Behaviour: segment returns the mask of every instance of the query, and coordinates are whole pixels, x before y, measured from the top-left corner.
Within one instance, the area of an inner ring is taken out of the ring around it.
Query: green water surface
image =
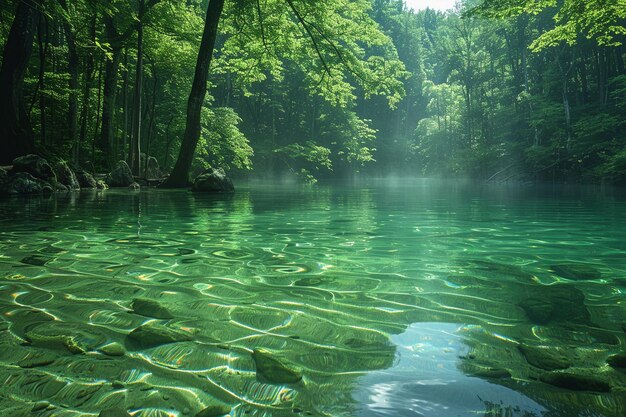
[[[424,416],[428,417],[505,416],[626,416],[626,371],[608,357],[626,352],[626,199],[605,190],[544,190],[407,180],[398,182],[372,182],[355,186],[323,185],[311,188],[280,184],[249,183],[232,196],[194,195],[185,191],[126,191],[85,192],[42,198],[14,198],[0,201],[0,408],[2,416],[96,416],[103,410],[119,406],[137,417],[214,415],[249,416]]]

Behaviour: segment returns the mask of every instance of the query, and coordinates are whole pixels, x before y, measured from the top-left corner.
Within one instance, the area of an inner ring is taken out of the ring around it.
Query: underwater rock
[[[55,362],[57,355],[47,352],[29,352],[26,357],[19,361],[17,364],[19,367],[28,369],[43,366],[49,365]]]
[[[90,173],[80,170],[74,172],[80,187],[82,188],[89,189],[93,189],[97,188],[97,183],[95,179]]]
[[[607,382],[591,377],[577,374],[552,372],[541,375],[540,380],[545,383],[561,388],[577,391],[608,392],[610,392],[611,388]]]
[[[67,189],[72,190],[80,190],[80,184],[76,176],[76,175],[64,161],[61,161],[54,164],[53,167],[58,183],[64,185]]]
[[[33,412],[40,411],[47,409],[50,405],[51,404],[47,401],[40,401],[36,403],[33,406],[32,410]]]
[[[36,266],[44,266],[52,259],[39,255],[32,255],[22,259],[20,262],[24,264]]]
[[[520,302],[518,305],[524,311],[526,315],[534,324],[543,325],[549,323],[553,315],[554,311],[554,305],[544,300],[534,298],[530,298]]]
[[[518,293],[522,299],[517,305],[522,308],[531,322],[538,325],[543,325],[557,323],[568,325],[591,325],[591,316],[584,302],[585,298],[584,293],[580,290],[568,284],[554,284],[552,285],[535,285],[522,288]]]
[[[472,367],[468,369],[467,373],[473,376],[481,378],[494,379],[499,379],[510,378],[511,374],[508,370],[501,368],[494,368],[476,367]]]
[[[600,279],[602,275],[600,271],[593,267],[589,265],[580,263],[569,263],[565,264],[551,265],[551,270],[561,277],[574,280],[591,280]]]
[[[257,374],[272,383],[297,383],[302,379],[302,375],[300,371],[291,368],[284,364],[279,360],[273,357],[271,353],[267,351],[259,349],[254,349],[252,356],[256,366]]]
[[[607,364],[613,368],[626,369],[626,353],[621,353],[614,355],[610,356],[607,360]]]
[[[128,187],[135,182],[135,181],[129,166],[125,161],[118,161],[114,169],[107,175],[106,179],[106,183],[111,187]]]
[[[120,344],[116,342],[112,342],[112,343],[106,345],[99,348],[98,351],[108,356],[117,357],[124,356],[126,352],[125,351],[124,347]]]
[[[37,325],[27,330],[24,337],[32,346],[42,348],[56,350],[63,352],[69,352],[73,354],[80,354],[94,350],[96,346],[103,344],[106,340],[107,336],[100,332],[97,327],[74,322],[51,321]]]
[[[148,317],[160,319],[173,319],[174,317],[166,308],[162,306],[157,302],[152,300],[146,299],[141,299],[137,298],[132,300],[131,306],[133,310],[133,313]]]
[[[171,329],[159,324],[152,323],[148,323],[137,328],[127,335],[127,347],[134,349],[146,349],[162,345],[179,342],[184,342],[193,340],[191,336],[188,333],[178,330]]]
[[[211,405],[197,413],[195,417],[216,417],[225,415],[229,413],[231,409],[231,407],[227,405],[223,404],[217,405]]]
[[[196,178],[193,184],[192,189],[193,192],[234,192],[235,190],[232,181],[221,168],[211,168]]]
[[[518,348],[529,364],[538,368],[550,371],[555,370],[560,370],[569,368],[571,365],[569,361],[565,356],[561,354],[555,349],[543,347],[536,347],[521,345],[519,345]]]
[[[122,409],[118,408],[112,408],[110,409],[103,410],[99,413],[98,417],[131,417],[129,413],[126,411]]]

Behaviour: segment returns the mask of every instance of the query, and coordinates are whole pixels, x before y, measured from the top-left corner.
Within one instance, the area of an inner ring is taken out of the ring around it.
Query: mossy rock
[[[99,413],[98,417],[131,417],[129,413],[126,411],[122,409],[118,408],[112,408],[110,409],[103,410]]]
[[[467,369],[467,373],[472,376],[481,378],[492,379],[501,379],[510,378],[511,374],[508,370],[501,368],[494,368],[486,367],[472,366]]]
[[[626,370],[626,353],[621,353],[614,355],[611,356],[606,360],[610,367]]]
[[[98,351],[108,356],[116,357],[120,357],[125,355],[126,352],[124,348],[121,344],[116,342],[113,342],[98,348]]]
[[[184,342],[193,340],[191,336],[188,333],[178,330],[171,329],[164,326],[153,323],[149,323],[137,328],[127,335],[126,342],[127,347],[132,350],[141,349],[147,349],[171,343]]]
[[[529,364],[533,366],[541,369],[550,371],[555,370],[560,370],[569,368],[571,365],[569,360],[557,350],[555,349],[543,347],[538,347],[519,345],[518,348]]]
[[[95,346],[101,345],[106,339],[105,335],[98,332],[96,328],[92,326],[88,327],[77,323],[62,322],[52,321],[54,322],[43,323],[28,330],[25,334],[25,338],[31,345],[42,348],[65,351],[66,350],[73,354],[81,354],[91,350],[95,350]]]
[[[591,320],[591,316],[585,304],[585,296],[583,292],[577,288],[569,284],[554,284],[552,285],[537,285],[525,286],[519,289],[516,293],[520,296],[521,300],[517,305],[522,308],[531,322],[538,325],[554,324],[573,325],[592,325]]]
[[[610,384],[597,378],[570,373],[565,373],[554,372],[541,375],[540,380],[545,383],[561,388],[576,391],[606,392],[610,392],[611,388]]]
[[[58,356],[50,352],[44,351],[33,351],[35,352],[30,352],[21,360],[17,364],[19,367],[28,369],[42,366],[46,366],[54,363]]]
[[[566,264],[561,264],[553,265],[550,267],[553,272],[560,276],[564,278],[575,280],[591,280],[600,279],[602,276],[601,272],[595,268],[587,264],[579,263],[568,263]]]
[[[144,316],[149,317],[160,319],[173,319],[174,317],[169,311],[169,310],[157,302],[153,300],[145,299],[133,299],[131,306],[134,313]]]
[[[274,357],[270,352],[260,349],[254,349],[252,356],[256,366],[257,374],[270,383],[280,383],[295,384],[302,380],[302,374],[301,372],[290,367],[282,361]]]
[[[227,405],[223,404],[218,404],[216,405],[211,405],[198,412],[195,417],[217,417],[222,416],[227,414],[231,411],[231,407]]]

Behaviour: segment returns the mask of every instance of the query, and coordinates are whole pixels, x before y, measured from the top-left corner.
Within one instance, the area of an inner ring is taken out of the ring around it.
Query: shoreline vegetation
[[[230,177],[294,176],[309,184],[323,178],[382,177],[394,171],[415,177],[462,177],[495,182],[626,184],[626,80],[625,13],[622,0],[559,3],[527,1],[464,0],[450,11],[411,10],[400,0],[315,1],[269,0],[264,4],[200,0],[178,3],[167,0],[109,0],[95,3],[82,0],[36,0],[3,3],[0,7],[0,45],[3,49],[0,74],[0,165],[10,166],[15,158],[33,154],[93,173],[112,173],[120,160],[126,161],[135,178],[148,178],[152,162],[161,166],[167,187],[187,187],[190,176],[219,166]]]

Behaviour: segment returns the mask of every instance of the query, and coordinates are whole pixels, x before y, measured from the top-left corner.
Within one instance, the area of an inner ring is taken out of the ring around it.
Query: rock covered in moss
[[[279,384],[284,383],[292,384],[301,381],[302,377],[302,373],[286,364],[284,361],[273,356],[272,353],[262,349],[254,349],[252,356],[256,366],[257,375],[270,382]]]
[[[75,172],[75,173],[77,180],[78,181],[81,188],[89,189],[93,189],[97,188],[97,184],[95,179],[91,174],[87,172],[82,170],[79,170]]]
[[[555,284],[553,285],[536,285],[530,286],[519,293],[521,300],[517,305],[522,308],[531,322],[538,325],[544,325],[554,323],[572,325],[591,325],[591,316],[585,304],[585,296],[582,291],[568,284]]]
[[[223,404],[217,404],[213,405],[210,405],[199,412],[194,417],[216,417],[223,416],[229,413],[231,409],[231,407],[227,405]]]
[[[211,168],[196,178],[193,184],[192,189],[193,192],[234,192],[234,186],[231,179],[226,174],[222,168]]]
[[[591,280],[600,279],[602,276],[601,272],[595,268],[587,264],[579,263],[567,263],[565,264],[559,264],[551,266],[551,270],[561,277],[573,280]]]
[[[147,349],[167,344],[181,342],[191,341],[192,337],[188,333],[178,330],[173,329],[154,323],[148,323],[137,328],[127,335],[127,346],[131,349]]]
[[[122,409],[118,408],[111,408],[109,409],[103,410],[99,413],[98,417],[131,417],[129,413],[126,411]]]
[[[145,299],[141,299],[137,298],[132,301],[131,306],[133,310],[133,313],[148,317],[160,319],[173,319],[174,317],[169,311],[169,310],[161,305],[157,302],[153,300]]]
[[[4,183],[0,184],[0,194],[8,195],[31,194],[49,194],[54,191],[53,187],[48,183],[38,178],[33,177],[30,173],[24,172],[19,172],[9,176]]]
[[[594,377],[570,373],[552,372],[541,375],[540,380],[545,383],[561,388],[576,391],[608,392],[612,389],[608,383],[600,379]]]
[[[116,342],[112,342],[99,348],[98,351],[108,356],[116,357],[120,357],[125,355],[125,353],[126,353],[124,348],[121,344]]]
[[[12,174],[21,173],[27,173],[36,178],[52,183],[56,183],[56,177],[51,165],[49,164],[47,160],[38,155],[31,154],[19,157],[13,160],[13,167],[11,171]]]
[[[133,175],[129,166],[125,161],[119,161],[116,165],[114,169],[107,175],[106,179],[106,183],[111,187],[128,187],[135,182]]]
[[[569,360],[559,350],[545,347],[538,347],[522,345],[519,345],[518,348],[529,364],[538,368],[551,371],[552,370],[560,370],[569,368],[571,365]]]
[[[81,187],[78,179],[76,175],[68,165],[65,161],[61,161],[53,164],[53,169],[55,173],[57,181],[71,191],[80,190]]]
[[[621,354],[616,354],[611,356],[606,360],[610,367],[626,370],[626,353],[619,353]]]

